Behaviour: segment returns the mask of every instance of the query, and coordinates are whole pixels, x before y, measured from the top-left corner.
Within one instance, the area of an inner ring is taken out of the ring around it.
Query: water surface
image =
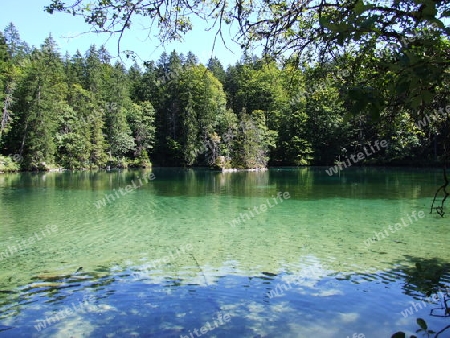
[[[275,169],[264,172],[221,173],[205,170],[155,168],[151,171],[28,173],[0,175],[0,331],[0,336],[9,337],[268,337],[347,337],[356,333],[371,337],[390,337],[395,331],[416,332],[416,318],[422,317],[436,332],[450,324],[441,307],[445,288],[450,287],[448,243],[450,239],[448,218],[428,214],[435,191],[443,182],[440,170],[359,169],[350,168],[330,177],[323,168]],[[394,232],[388,229],[403,220],[407,225]],[[378,239],[369,245],[367,240],[378,233]]]

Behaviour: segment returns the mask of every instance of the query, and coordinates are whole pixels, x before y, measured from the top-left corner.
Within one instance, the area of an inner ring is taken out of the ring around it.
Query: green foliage
[[[4,156],[0,155],[0,173],[9,172],[16,172],[20,170],[20,164],[17,160],[16,162],[13,157],[9,156]]]
[[[90,4],[87,0],[69,1],[51,0],[46,10],[51,13],[59,11],[83,16],[87,22],[101,31],[122,33],[131,27],[136,16],[145,16],[157,27],[161,41],[178,40],[192,28],[193,17],[210,19],[220,36],[226,31],[225,26],[235,23],[238,28],[235,39],[246,52],[261,45],[263,49],[264,62],[246,59],[244,63],[229,68],[225,77],[217,60],[210,60],[208,67],[225,86],[229,107],[235,112],[265,110],[268,126],[277,131],[284,119],[281,115],[290,113],[286,105],[286,94],[279,88],[276,80],[271,82],[266,80],[281,71],[268,61],[275,58],[282,60],[291,53],[290,62],[296,60],[298,67],[305,71],[319,59],[320,65],[313,65],[314,73],[325,79],[326,74],[343,65],[353,70],[352,75],[341,84],[327,82],[326,89],[335,98],[337,89],[340,97],[335,106],[330,102],[323,104],[318,102],[318,95],[309,92],[305,109],[314,134],[322,136],[318,141],[302,137],[294,140],[294,135],[278,140],[278,147],[290,140],[309,153],[309,143],[318,162],[327,163],[338,153],[337,148],[356,149],[366,140],[381,136],[385,131],[375,127],[373,121],[387,115],[391,118],[398,111],[412,115],[418,111],[421,119],[433,110],[447,104],[445,89],[448,85],[449,64],[448,57],[450,29],[446,25],[450,11],[449,1],[415,0],[399,0],[377,1],[372,0],[276,2],[271,0],[257,2],[227,1],[221,0],[198,2],[186,7],[178,2],[155,2],[151,4],[138,0],[120,1],[100,1]],[[448,133],[436,140],[440,132],[435,129],[426,139],[437,143],[438,149],[449,149]],[[352,119],[353,129],[348,138],[339,133],[339,129]],[[340,104],[354,117],[342,119]],[[272,154],[277,163],[285,161],[280,151]],[[163,132],[158,139],[161,145],[167,133]],[[406,156],[414,155],[414,151],[405,148]],[[161,106],[147,97],[158,111]],[[404,144],[403,134],[394,141]],[[414,143],[415,135],[410,135],[407,142]],[[330,133],[322,129],[327,125],[333,129]],[[190,57],[190,64],[195,64],[195,58]],[[448,150],[442,158],[450,157]],[[328,144],[336,145],[327,151]],[[327,121],[328,112],[333,122]],[[386,135],[394,136],[391,129]],[[176,73],[168,67],[170,74]],[[315,113],[316,103],[319,107]]]
[[[259,110],[255,110],[250,114],[243,112],[241,114],[241,121],[237,130],[236,141],[236,148],[234,156],[232,158],[232,163],[239,168],[266,168],[269,158],[269,149],[274,147],[277,135],[277,131],[269,130],[266,126],[264,112]]]
[[[59,131],[56,136],[56,142],[57,150],[56,152],[57,162],[65,168],[70,169],[78,169],[87,167],[89,156],[89,152],[90,142],[86,142],[88,139],[88,130],[82,120],[78,119],[74,110],[68,106],[62,106],[60,111],[61,115],[59,115],[60,121]]]
[[[133,137],[135,141],[136,145],[134,156],[136,158],[135,165],[143,167],[147,167],[151,165],[150,160],[147,153],[153,149],[155,138],[155,127],[154,123],[155,117],[155,111],[151,103],[147,101],[138,104],[133,103],[129,109],[127,119],[132,131]]]
[[[91,46],[84,56],[81,52],[62,58],[51,35],[39,49],[29,50],[12,25],[8,29],[9,40],[0,36],[0,155],[15,154],[21,157],[20,168],[24,170],[43,170],[60,166],[70,169],[137,166],[150,167],[152,163],[171,166],[208,166],[214,168],[262,168],[268,165],[330,165],[346,156],[357,153],[368,143],[375,140],[386,140],[389,145],[387,149],[359,163],[399,164],[441,162],[447,159],[450,146],[450,116],[447,99],[449,73],[439,69],[439,62],[444,62],[450,46],[447,40],[436,35],[438,31],[425,25],[417,28],[412,39],[401,45],[382,45],[383,51],[362,32],[360,38],[368,43],[363,49],[355,48],[321,63],[303,62],[298,54],[279,64],[271,58],[247,58],[225,71],[217,58],[210,59],[207,67],[199,63],[194,54],[163,53],[157,62],[145,62],[143,70],[136,64],[127,70],[121,63],[110,64],[111,58],[104,47]],[[330,9],[322,14],[322,24],[329,36],[353,38],[349,24],[339,24],[339,12]],[[351,18],[356,22],[359,15],[372,11],[370,4],[357,1]],[[20,164],[8,162],[8,170],[16,170]],[[363,23],[371,29],[378,24],[371,21]],[[282,10],[282,5],[273,5],[275,10]]]
[[[65,83],[61,60],[54,41],[51,36],[45,40],[41,48],[32,52],[28,61],[22,66],[22,75],[18,82],[15,101],[11,108],[15,113],[11,126],[12,132],[7,136],[11,136],[10,149],[24,156],[23,169],[29,169],[48,168],[53,166],[56,148],[55,137],[57,126],[57,116],[67,90]]]
[[[307,127],[308,115],[304,112],[296,111],[291,114],[287,114],[283,116],[282,129],[286,132],[280,133],[278,150],[279,160],[281,164],[295,165],[298,166],[311,164],[314,159],[312,145],[309,140]]]
[[[420,328],[416,330],[416,333],[422,333],[422,335],[429,337],[437,337],[442,333],[448,329],[450,328],[450,326],[445,327],[444,329],[439,332],[429,329],[427,324],[425,320],[421,318],[417,318],[416,322],[417,324]],[[396,332],[390,337],[393,338],[407,338],[407,335],[403,332]],[[417,336],[415,335],[411,335],[410,338],[417,338]]]
[[[9,130],[9,126],[12,116],[11,108],[14,99],[13,94],[16,88],[17,70],[13,63],[9,53],[8,52],[8,45],[6,44],[6,40],[0,31],[0,86],[1,90],[0,95],[0,148],[1,146],[2,138]]]

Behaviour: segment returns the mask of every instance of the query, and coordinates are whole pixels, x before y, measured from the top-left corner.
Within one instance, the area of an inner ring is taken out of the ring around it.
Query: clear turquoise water
[[[430,296],[450,285],[448,244],[450,240],[448,214],[443,218],[428,213],[435,189],[443,183],[440,170],[348,169],[330,178],[323,168],[275,169],[264,172],[221,173],[202,170],[156,168],[151,171],[32,173],[0,175],[0,331],[2,337],[345,337],[358,333],[370,337],[389,337],[396,331],[415,332],[417,317],[425,318],[430,328],[439,331],[450,323],[450,317],[439,317],[429,314],[443,314],[440,303],[428,302]],[[363,242],[385,229],[388,235],[368,246]],[[411,223],[394,233],[387,228],[402,220]],[[400,313],[411,306],[415,301],[417,310],[405,317]],[[106,194],[115,195],[101,207],[95,206]],[[424,217],[413,220],[412,212],[424,211]],[[289,193],[289,197],[275,199],[278,192]],[[45,322],[47,326],[39,331],[34,327]],[[152,172],[155,180],[143,181]],[[126,194],[121,194],[127,185],[132,186]],[[232,221],[242,216],[240,223]]]

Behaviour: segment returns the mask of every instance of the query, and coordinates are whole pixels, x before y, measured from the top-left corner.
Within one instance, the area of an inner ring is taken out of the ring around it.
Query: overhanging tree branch
[[[444,166],[443,172],[444,176],[444,184],[440,187],[438,189],[435,194],[432,204],[430,212],[431,215],[433,212],[433,210],[436,210],[436,213],[440,215],[442,217],[444,217],[445,212],[444,211],[444,204],[447,198],[450,194],[446,191],[448,184],[449,186],[449,181],[447,177],[446,171],[446,167]],[[443,191],[444,195],[441,201],[441,204],[435,207],[434,204],[438,195],[441,190]]]

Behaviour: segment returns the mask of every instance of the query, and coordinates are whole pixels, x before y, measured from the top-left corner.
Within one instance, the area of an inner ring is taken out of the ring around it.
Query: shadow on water
[[[450,264],[438,258],[430,259],[425,259],[409,255],[405,255],[405,259],[409,266],[402,269],[404,276],[404,284],[402,287],[404,294],[411,297],[418,302],[410,301],[411,306],[404,312],[410,315],[414,315],[423,308],[429,309],[429,314],[426,316],[416,317],[417,328],[416,333],[429,337],[450,337]],[[445,319],[445,321],[441,321],[439,325],[433,325],[433,329],[426,323],[432,317]],[[398,331],[392,335],[392,338],[400,338],[409,337],[404,331]],[[410,337],[416,337],[415,335],[411,335]]]
[[[417,296],[417,293],[427,296],[437,293],[440,289],[444,288],[448,285],[450,285],[450,264],[438,258],[432,259],[426,259],[415,257],[410,255],[406,255],[405,260],[412,265],[403,269],[403,271],[406,275],[404,289],[405,294],[413,296]]]

